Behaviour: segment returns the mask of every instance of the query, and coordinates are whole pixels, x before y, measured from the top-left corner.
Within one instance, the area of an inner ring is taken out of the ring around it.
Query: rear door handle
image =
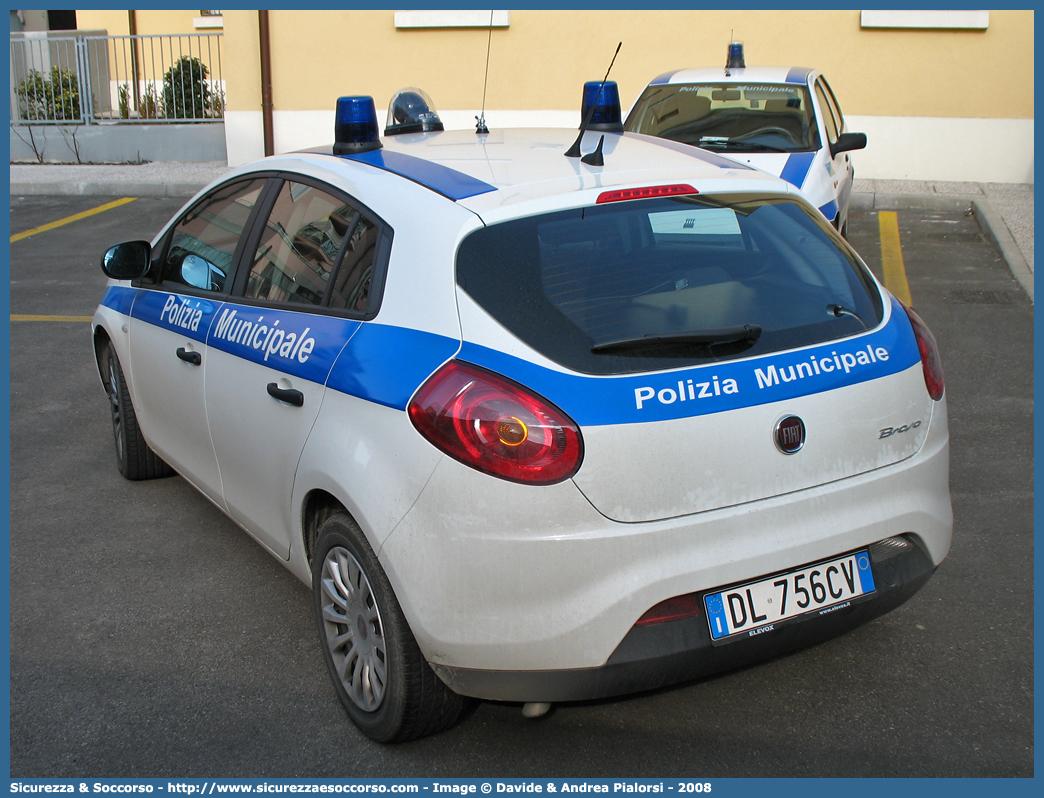
[[[176,351],[177,356],[184,361],[197,366],[201,364],[202,359],[199,352],[186,350],[185,348],[178,348]]]
[[[301,391],[293,389],[282,389],[278,387],[277,383],[269,383],[267,386],[267,391],[269,395],[278,400],[299,407],[304,405],[304,395]]]

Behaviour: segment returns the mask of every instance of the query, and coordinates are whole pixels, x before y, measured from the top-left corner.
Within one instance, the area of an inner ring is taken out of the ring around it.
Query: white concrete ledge
[[[1016,119],[870,116],[847,115],[846,122],[849,131],[867,133],[867,148],[851,154],[857,178],[903,180],[925,180],[986,183],[1034,183],[1034,119]]]
[[[430,10],[396,11],[394,15],[395,28],[404,28],[477,27],[486,28],[490,26],[490,10]],[[510,27],[510,10],[493,10],[492,27]]]
[[[861,10],[861,28],[939,29],[962,29],[985,30],[989,25],[989,10]]]

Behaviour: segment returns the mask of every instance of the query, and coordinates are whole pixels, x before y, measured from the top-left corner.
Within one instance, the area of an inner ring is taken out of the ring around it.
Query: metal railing
[[[221,33],[118,36],[37,37],[11,38],[11,125],[129,123],[201,123],[221,121],[224,115],[225,85],[221,66]]]

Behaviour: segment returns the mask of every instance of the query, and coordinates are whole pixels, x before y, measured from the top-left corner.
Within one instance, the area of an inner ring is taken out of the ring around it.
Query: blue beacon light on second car
[[[740,69],[745,68],[744,50],[742,42],[729,42],[728,49],[726,69]]]
[[[623,132],[622,118],[618,87],[616,81],[590,81],[585,83],[583,93],[581,119],[586,119],[588,112],[593,110],[587,130],[610,132]]]
[[[332,151],[337,155],[349,155],[367,152],[382,148],[374,103],[371,96],[351,96],[338,98],[335,119],[335,142]]]

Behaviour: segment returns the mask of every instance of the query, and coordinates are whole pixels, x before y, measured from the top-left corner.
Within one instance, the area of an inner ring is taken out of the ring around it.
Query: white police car
[[[796,186],[845,235],[854,173],[848,152],[866,147],[866,134],[848,132],[839,104],[825,77],[817,70],[795,67],[745,67],[741,44],[732,43],[726,68],[681,69],[658,76],[646,87],[630,111],[623,126],[629,131],[657,136],[712,150],[769,172]]]
[[[403,133],[379,139],[371,98],[341,98],[335,146],[273,157],[239,168],[199,194],[153,240],[113,246],[102,259],[110,284],[94,319],[94,348],[112,409],[118,467],[131,480],[179,472],[312,588],[322,652],[351,720],[374,740],[401,740],[435,732],[455,722],[470,697],[539,704],[602,697],[659,687],[793,650],[850,629],[901,604],[924,584],[951,546],[947,414],[938,351],[924,323],[885,291],[840,236],[786,182],[702,150],[626,133],[581,134],[581,158],[564,156],[576,132],[547,129]]]

